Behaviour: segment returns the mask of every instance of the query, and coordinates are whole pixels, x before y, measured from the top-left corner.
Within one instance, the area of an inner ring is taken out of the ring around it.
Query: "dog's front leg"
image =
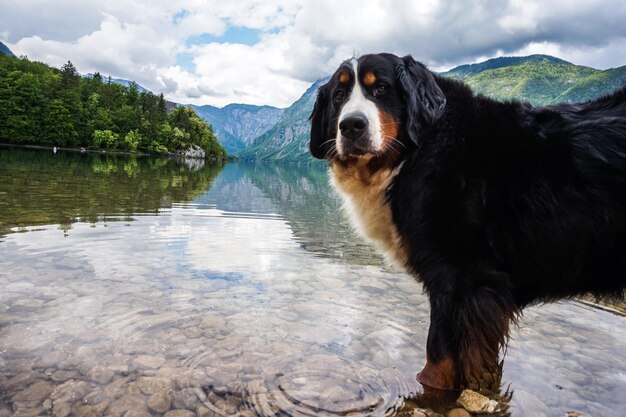
[[[427,359],[426,364],[422,370],[417,376],[418,381],[427,388],[450,390],[457,387],[457,368],[455,351],[457,350],[453,338],[452,313],[447,306],[449,302],[448,297],[439,297],[434,299],[431,295],[431,305],[430,324],[427,341]]]
[[[482,286],[475,289],[442,294],[430,292],[431,310],[431,321],[427,343],[427,361],[425,367],[418,375],[418,381],[427,387],[439,389],[456,389],[468,387],[476,383],[480,384],[481,377],[484,371],[491,371],[498,368],[498,356],[500,348],[505,344],[511,319],[515,317],[515,309],[506,289]]]

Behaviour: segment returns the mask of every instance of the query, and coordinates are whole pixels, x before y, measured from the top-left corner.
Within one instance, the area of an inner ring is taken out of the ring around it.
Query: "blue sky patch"
[[[257,29],[253,29],[242,27],[230,26],[223,35],[215,35],[206,33],[198,36],[194,36],[187,38],[186,42],[188,46],[197,45],[201,45],[213,42],[222,43],[236,43],[248,45],[254,45],[260,41],[261,31]]]
[[[190,14],[188,10],[183,9],[174,14],[174,15],[172,20],[174,24],[178,24],[179,22]]]
[[[178,53],[176,56],[176,64],[180,66],[184,69],[190,72],[194,72],[195,70],[195,65],[193,61],[194,55],[190,53]]]

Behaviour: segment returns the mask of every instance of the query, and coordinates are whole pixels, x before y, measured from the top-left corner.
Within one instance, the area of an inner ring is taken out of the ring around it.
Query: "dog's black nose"
[[[368,120],[363,113],[355,113],[345,118],[339,123],[339,127],[342,135],[343,136],[349,139],[355,139],[361,136],[365,132],[368,127]]]

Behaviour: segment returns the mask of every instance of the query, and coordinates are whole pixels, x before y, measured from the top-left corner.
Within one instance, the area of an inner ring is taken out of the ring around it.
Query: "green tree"
[[[2,133],[3,139],[9,142],[22,143],[35,143],[40,139],[42,131],[43,115],[43,108],[45,105],[45,97],[41,88],[41,84],[39,79],[36,75],[19,71],[12,71],[7,75],[6,82],[7,88],[3,96],[3,108],[0,117],[2,119]]]
[[[121,134],[140,128],[140,120],[135,113],[133,107],[127,104],[125,104],[115,109],[111,109],[109,113],[110,113],[112,121],[114,126],[114,130]]]
[[[71,121],[76,131],[83,131],[82,127],[86,121],[82,117],[82,106],[80,86],[81,81],[81,77],[76,68],[69,60],[68,62],[61,67],[60,76],[58,83],[58,88],[55,96],[63,101],[63,106],[68,110]],[[71,137],[71,143],[68,138],[67,145],[74,145],[77,143],[78,135]]]
[[[127,87],[122,86],[118,84],[112,83],[110,76],[107,82],[103,84],[99,91],[101,98],[100,104],[105,107],[111,110],[118,108],[125,104],[125,92]]]
[[[69,61],[58,70],[42,63],[30,61],[26,58],[17,58],[0,55],[0,141],[17,143],[39,143],[67,146],[88,146],[92,148],[139,150],[156,153],[163,153],[185,149],[193,145],[199,145],[210,156],[225,156],[225,152],[217,140],[211,127],[190,108],[177,106],[168,117],[164,94],[156,95],[148,91],[140,91],[135,83],[125,86],[114,83],[109,76],[105,81],[99,72],[90,77],[81,77],[74,65]]]
[[[139,92],[137,84],[134,81],[129,84],[127,94],[126,93],[127,102],[130,106],[134,108],[139,106]]]
[[[142,139],[140,134],[137,129],[130,131],[125,135],[124,140],[124,144],[126,149],[133,152],[136,151]]]
[[[227,154],[217,140],[211,126],[197,115],[195,111],[190,107],[178,106],[170,114],[168,119],[173,129],[173,133],[171,141],[171,146],[176,150],[185,149],[192,145],[196,145],[202,148],[208,156],[217,157],[221,158]],[[177,129],[184,134],[177,132]]]
[[[186,132],[178,127],[174,127],[172,130],[172,135],[171,135],[169,144],[171,149],[176,150],[184,149],[189,147],[190,141],[190,134]]]
[[[95,130],[93,133],[93,138],[92,143],[94,147],[99,148],[112,149],[116,149],[119,143],[119,134],[115,133],[110,130]]]
[[[76,68],[69,60],[68,62],[61,67],[61,75],[60,84],[61,88],[65,91],[78,90],[80,85],[80,81],[81,77]]]
[[[43,128],[43,142],[49,144],[64,146],[71,146],[75,144],[78,136],[73,120],[72,116],[62,100],[54,99],[48,105],[46,111],[45,120]]]
[[[83,127],[83,135],[81,138],[81,144],[91,147],[99,147],[92,143],[94,130],[113,130],[115,127],[108,109],[104,107],[100,104],[100,94],[94,91],[89,97],[83,108],[83,116],[86,122]]]
[[[161,124],[167,121],[167,112],[166,103],[164,98],[163,93],[161,93],[158,98],[156,112],[154,119],[154,123]]]

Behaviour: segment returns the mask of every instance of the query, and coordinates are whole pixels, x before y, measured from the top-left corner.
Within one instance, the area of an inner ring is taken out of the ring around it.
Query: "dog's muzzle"
[[[366,116],[360,112],[356,112],[345,117],[339,124],[339,129],[341,133],[342,141],[342,147],[346,155],[361,155],[367,153],[371,147],[369,135],[369,122]]]

